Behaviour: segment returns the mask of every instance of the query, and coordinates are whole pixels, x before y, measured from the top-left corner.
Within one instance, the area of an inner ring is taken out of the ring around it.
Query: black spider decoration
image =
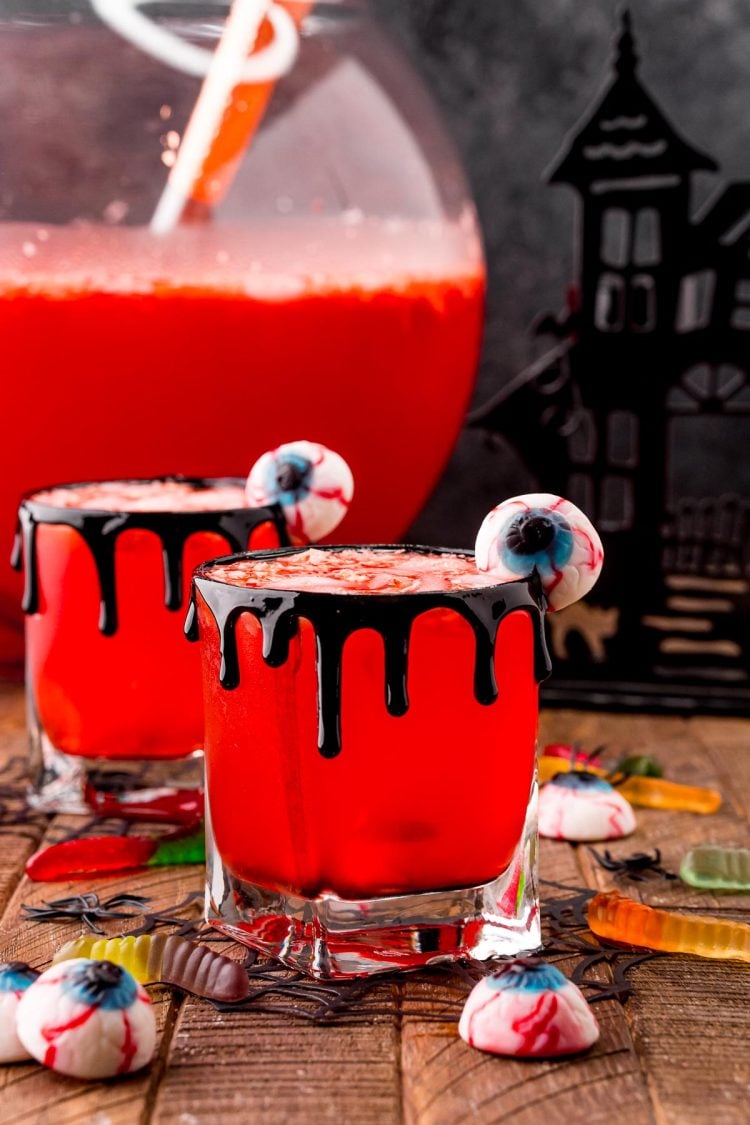
[[[653,855],[642,852],[634,853],[628,856],[614,857],[609,850],[605,850],[603,856],[590,846],[589,851],[600,865],[607,870],[630,881],[640,882],[645,881],[652,875],[668,880],[673,880],[679,878],[676,874],[665,869],[661,865],[661,853],[659,848],[655,848]]]
[[[216,931],[203,920],[201,913],[193,917],[184,917],[180,912],[201,903],[204,897],[203,891],[194,891],[170,908],[170,912],[148,911],[149,897],[135,895],[119,894],[102,901],[96,892],[88,892],[77,896],[44,902],[42,906],[22,905],[25,919],[42,923],[81,919],[91,932],[105,934],[96,921],[114,918],[143,918],[140,925],[117,936],[137,936],[150,933],[161,927],[175,927],[176,936],[207,942],[224,943],[233,940]],[[131,911],[116,909],[132,905],[136,909]]]
[[[141,896],[125,894],[118,894],[102,901],[96,893],[89,892],[74,896],[44,902],[42,906],[32,906],[21,904],[25,919],[40,922],[50,922],[66,920],[81,920],[91,932],[102,935],[106,932],[96,924],[100,920],[115,918],[127,918],[139,916],[149,900]],[[121,910],[116,908],[128,906],[136,907],[136,910]]]

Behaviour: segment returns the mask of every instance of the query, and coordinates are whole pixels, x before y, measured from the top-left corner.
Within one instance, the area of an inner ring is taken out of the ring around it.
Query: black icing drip
[[[161,541],[164,572],[165,607],[176,612],[183,605],[183,552],[186,541],[195,533],[211,531],[221,535],[235,552],[244,550],[253,530],[262,523],[271,521],[275,526],[281,543],[289,543],[286,523],[280,506],[207,511],[188,511],[122,512],[60,507],[39,502],[34,496],[47,489],[37,489],[22,500],[19,510],[18,523],[10,564],[19,571],[23,565],[24,575],[23,611],[30,614],[39,609],[39,586],[37,540],[37,529],[40,524],[66,525],[75,529],[85,542],[94,559],[99,581],[100,602],[99,629],[105,635],[115,634],[118,624],[115,572],[115,552],[118,537],[127,530],[138,529],[154,532]],[[186,483],[196,490],[242,484],[238,478],[191,478],[169,475],[155,480]],[[81,483],[54,487],[77,488]],[[127,479],[123,484],[143,483]]]
[[[528,579],[475,589],[397,594],[316,593],[258,589],[223,583],[207,576],[208,569],[216,565],[246,559],[283,557],[306,548],[289,548],[258,553],[250,552],[214,560],[201,566],[195,573],[185,631],[189,640],[199,639],[195,592],[199,591],[214,617],[220,636],[221,659],[220,682],[225,689],[234,689],[241,680],[235,629],[238,618],[244,613],[251,613],[261,624],[264,661],[273,668],[285,664],[291,638],[297,634],[299,617],[309,620],[315,632],[317,651],[318,708],[318,748],[324,757],[333,758],[341,751],[341,696],[342,654],[346,638],[359,629],[373,629],[383,637],[385,654],[385,701],[388,712],[397,717],[408,711],[408,658],[411,629],[416,617],[438,607],[450,609],[470,623],[475,639],[474,692],[479,704],[490,705],[499,695],[494,672],[495,643],[500,623],[512,610],[525,609],[535,623],[535,676],[538,683],[549,674],[551,667],[545,638],[543,617],[546,604],[536,572]],[[367,547],[371,550],[407,550],[427,554],[470,554],[466,552],[410,545],[406,548],[389,546]],[[357,549],[326,545],[319,550]]]

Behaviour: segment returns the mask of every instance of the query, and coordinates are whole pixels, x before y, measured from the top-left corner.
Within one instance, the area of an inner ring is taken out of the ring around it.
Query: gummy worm
[[[241,964],[202,945],[174,935],[154,934],[142,934],[137,936],[127,935],[108,939],[86,936],[68,942],[55,953],[53,963],[81,957],[112,962],[127,970],[141,983],[163,983],[179,987],[195,995],[228,1003],[245,999],[249,993],[249,979]]]
[[[596,936],[615,942],[660,951],[684,953],[720,960],[734,959],[750,962],[750,924],[710,916],[681,914],[650,907],[615,892],[595,894],[588,907],[588,926]]]
[[[189,831],[183,830],[158,838],[139,836],[115,836],[93,837],[71,840],[42,849],[30,857],[26,864],[26,873],[33,881],[58,881],[86,875],[101,874],[152,866],[198,863],[205,861],[205,840],[203,827]]]
[[[137,791],[135,795],[120,795],[96,788],[89,783],[86,788],[85,799],[92,810],[102,817],[111,817],[134,821],[174,822],[192,826],[204,817],[204,795],[201,789],[165,788]]]
[[[715,813],[722,804],[721,794],[715,790],[684,785],[660,778],[641,776],[630,776],[620,785],[615,777],[613,781],[619,791],[632,805],[649,808],[680,811],[687,811],[705,814]]]
[[[727,848],[714,845],[702,845],[691,850],[684,856],[680,868],[680,878],[687,884],[702,889],[750,892],[750,848]]]

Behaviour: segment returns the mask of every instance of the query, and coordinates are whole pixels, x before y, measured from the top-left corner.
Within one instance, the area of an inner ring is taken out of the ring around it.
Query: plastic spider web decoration
[[[216,1010],[283,1014],[298,1019],[322,1023],[342,1019],[350,1022],[412,1014],[431,1022],[444,1023],[457,1020],[469,992],[479,980],[497,970],[502,961],[442,963],[407,975],[395,972],[349,981],[316,981],[277,962],[263,960],[255,950],[246,949],[242,960],[252,988],[247,999],[232,1003],[207,999]],[[570,979],[581,988],[590,1004],[609,999],[624,1003],[634,990],[628,974],[634,967],[661,954],[606,946],[588,932],[586,909],[595,891],[542,880],[543,885],[566,892],[565,897],[550,899],[541,907],[545,934],[543,949],[536,955],[553,963],[564,959]],[[83,922],[92,933],[105,934],[99,923],[111,919],[142,918],[142,923],[115,936],[136,936],[169,927],[178,936],[207,943],[236,944],[207,925],[201,916],[202,892],[197,891],[165,910],[150,911],[148,897],[122,894],[103,899],[95,892],[45,902],[40,906],[22,906],[27,920],[42,923],[66,921]],[[604,969],[609,980],[591,974]],[[409,984],[427,986],[422,990],[405,987]],[[576,959],[571,971],[570,958]]]

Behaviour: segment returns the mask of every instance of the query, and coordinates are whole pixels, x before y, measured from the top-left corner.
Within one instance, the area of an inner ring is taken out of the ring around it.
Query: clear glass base
[[[511,864],[503,874],[487,885],[357,901],[343,900],[330,893],[312,900],[271,890],[242,881],[227,871],[215,846],[207,817],[207,856],[206,919],[232,938],[319,980],[358,977],[394,970],[414,969],[446,961],[471,958],[481,960],[532,953],[542,945],[537,884],[537,788],[535,782],[523,834]]]
[[[26,802],[35,810],[88,815],[99,814],[117,816],[120,806],[137,804],[144,809],[145,818],[171,820],[169,816],[159,817],[159,810],[179,805],[181,795],[188,799],[189,806],[200,802],[203,785],[203,752],[198,751],[178,759],[131,759],[77,756],[68,754],[54,746],[41,725],[29,693],[27,708],[29,743],[29,786]]]

